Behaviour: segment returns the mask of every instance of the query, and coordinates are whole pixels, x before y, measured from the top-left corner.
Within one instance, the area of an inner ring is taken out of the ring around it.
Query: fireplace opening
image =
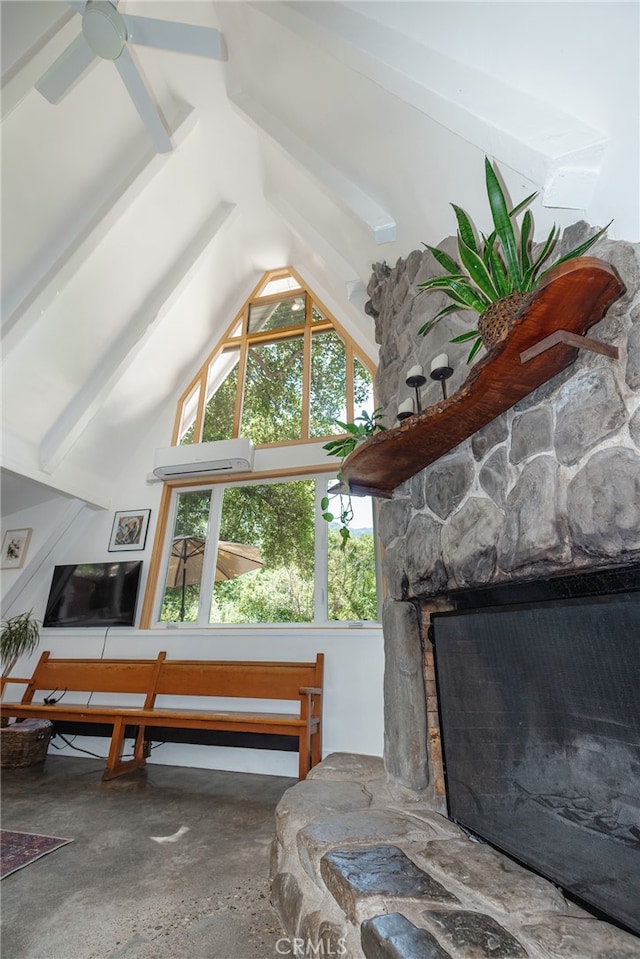
[[[635,933],[640,933],[640,696],[640,567],[583,576],[555,577],[540,582],[478,590],[451,598],[455,610],[432,614],[430,634],[433,643],[448,814],[457,823],[564,889],[573,899]]]

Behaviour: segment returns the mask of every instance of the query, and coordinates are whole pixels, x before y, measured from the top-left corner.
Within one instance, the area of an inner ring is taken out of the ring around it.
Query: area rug
[[[2,879],[73,840],[52,837],[15,831],[0,830],[0,879]]]

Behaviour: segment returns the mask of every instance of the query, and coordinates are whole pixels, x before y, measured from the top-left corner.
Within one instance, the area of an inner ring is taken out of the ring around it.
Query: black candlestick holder
[[[431,378],[441,382],[443,398],[447,399],[446,380],[450,378],[454,372],[453,368],[447,365],[447,366],[432,368],[430,374]]]
[[[402,421],[414,415],[413,411],[403,411],[397,413],[397,417],[396,418],[400,421]]]
[[[418,413],[422,412],[420,393],[420,389],[426,382],[426,377],[421,374],[419,375],[409,376],[406,380],[406,385],[415,389],[416,401],[416,409]]]

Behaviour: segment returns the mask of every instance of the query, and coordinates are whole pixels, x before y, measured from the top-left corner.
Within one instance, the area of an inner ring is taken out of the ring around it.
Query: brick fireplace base
[[[287,791],[276,809],[276,831],[271,868],[272,898],[290,941],[290,956],[342,956],[346,959],[498,959],[640,959],[640,939],[594,916],[567,900],[556,886],[512,861],[485,843],[472,839],[443,815],[423,795],[388,782],[381,758],[335,753],[326,758],[307,778]]]

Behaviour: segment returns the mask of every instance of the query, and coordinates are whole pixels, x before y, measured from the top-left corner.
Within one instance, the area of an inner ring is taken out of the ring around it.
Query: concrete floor
[[[103,763],[88,759],[48,755],[44,766],[2,771],[2,828],[74,839],[69,844],[2,880],[2,959],[275,959],[284,947],[276,945],[283,932],[269,901],[268,872],[276,803],[295,779],[155,765],[107,783],[101,781]],[[152,837],[172,837],[182,829],[175,841],[156,842]]]

